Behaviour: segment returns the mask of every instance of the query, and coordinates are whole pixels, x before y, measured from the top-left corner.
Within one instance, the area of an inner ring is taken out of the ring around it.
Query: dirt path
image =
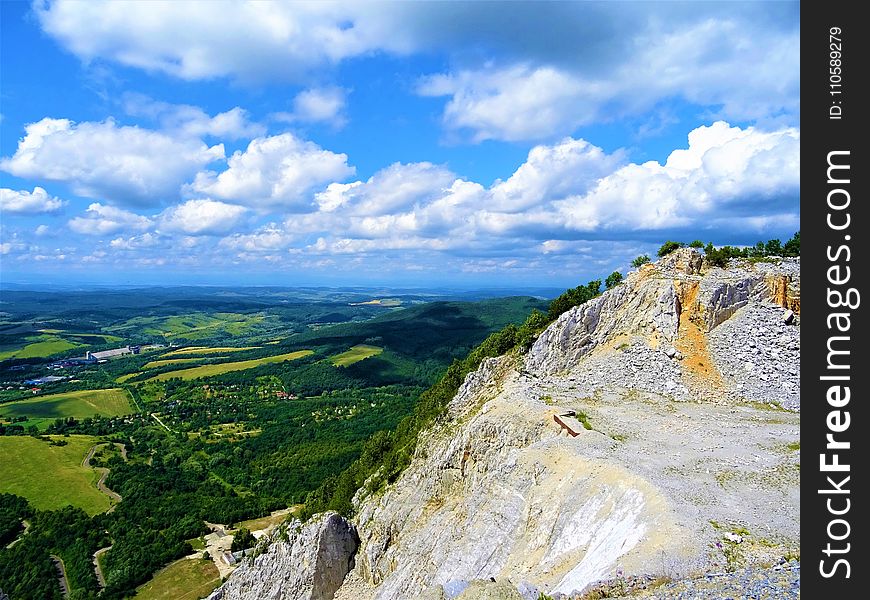
[[[106,588],[106,581],[99,562],[99,557],[106,552],[112,548],[111,544],[110,546],[97,550],[93,556],[93,562],[95,571],[99,584],[101,588]]]
[[[137,409],[140,413],[143,412],[141,407],[136,399],[135,395],[128,389],[126,391],[128,396]]]
[[[99,490],[116,503],[108,509],[107,513],[113,512],[117,503],[122,502],[122,497],[117,493],[112,490],[105,485],[105,481],[111,470],[105,467],[92,467],[90,462],[97,450],[109,444],[105,443],[95,444],[89,451],[81,465],[86,468],[92,468],[101,474],[100,478],[96,485]],[[113,444],[120,450],[125,461],[127,457],[125,445],[117,442]]]
[[[110,489],[105,485],[105,481],[110,471],[108,468],[99,468],[97,469],[103,472],[97,484],[98,489],[105,494],[117,502],[121,502],[122,498],[119,494],[115,492]]]
[[[70,594],[70,590],[63,561],[61,558],[55,555],[50,555],[55,564],[58,574],[58,581],[64,598],[69,598]]]
[[[169,428],[157,415],[156,413],[151,413],[151,416],[163,427],[170,433],[174,433],[174,431]]]

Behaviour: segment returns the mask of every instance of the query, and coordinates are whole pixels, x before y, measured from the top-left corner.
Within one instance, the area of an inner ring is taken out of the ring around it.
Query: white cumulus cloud
[[[192,235],[210,235],[227,233],[237,226],[243,216],[248,211],[244,207],[207,199],[195,199],[167,209],[160,215],[160,224],[161,230],[186,233]]]
[[[577,248],[574,239],[591,235],[604,239],[618,239],[660,230],[685,231],[693,237],[707,230],[744,233],[799,225],[799,131],[790,127],[771,132],[718,122],[694,129],[688,136],[688,147],[673,151],[666,162],[627,163],[623,151],[609,154],[583,140],[568,138],[555,144],[536,146],[508,180],[495,182],[490,188],[462,179],[444,167],[427,163],[395,164],[380,170],[365,182],[331,185],[315,196],[320,211],[289,217],[281,229],[272,228],[267,240],[281,240],[281,248],[290,245],[289,239],[316,236],[321,240],[306,251],[347,254],[367,251],[382,242],[382,248],[450,249],[469,253],[520,252],[562,256]],[[243,240],[253,249],[254,238],[234,239],[234,247]]]
[[[310,191],[331,182],[343,179],[354,174],[355,169],[347,164],[347,156],[325,150],[313,142],[301,140],[290,133],[253,139],[245,151],[237,151],[228,159],[228,169],[220,173],[211,171],[198,173],[191,187],[194,191],[213,197],[236,202],[253,207],[277,207],[289,210],[303,210],[310,206]]]
[[[153,223],[151,219],[120,208],[97,203],[93,203],[88,207],[83,216],[76,217],[70,220],[68,224],[71,230],[78,233],[89,235],[104,235],[117,233],[123,231],[143,231],[152,227]]]
[[[85,3],[64,1],[48,2],[36,6],[36,14],[43,29],[63,46],[85,61],[104,58],[126,65],[191,80],[228,76],[243,80],[296,77],[314,67],[333,63],[377,49],[402,50],[408,48],[411,34],[395,31],[377,15],[391,13],[387,8],[365,3],[342,4],[322,2],[223,2],[218,5],[211,3],[164,1],[117,2],[96,0]]]
[[[346,125],[347,119],[344,113],[346,106],[346,90],[339,87],[326,87],[324,88],[309,88],[297,94],[293,101],[293,111],[289,113],[277,113],[274,117],[280,120],[292,123],[299,122],[327,123],[337,130]]]
[[[107,198],[116,202],[142,206],[155,205],[178,196],[181,185],[198,170],[224,156],[223,144],[210,147],[199,140],[188,137],[173,137],[165,133],[128,126],[119,126],[113,121],[75,123],[66,119],[45,118],[25,127],[25,134],[12,157],[0,159],[0,169],[19,177],[64,182],[70,185],[76,194],[95,199]]]
[[[587,239],[609,240],[646,239],[655,231],[667,230],[669,234],[702,237],[705,231],[715,232],[716,236],[799,228],[799,131],[791,127],[768,132],[754,127],[741,128],[717,121],[689,132],[687,147],[673,151],[665,162],[629,163],[623,150],[609,153],[581,139],[566,138],[554,144],[535,146],[511,176],[488,187],[462,178],[444,166],[429,163],[391,164],[364,181],[333,183],[315,195],[311,211],[290,214],[282,224],[271,223],[250,234],[239,233],[225,237],[219,246],[247,259],[265,253],[364,255],[408,251],[452,253],[457,256],[500,256],[513,261],[519,256],[568,257],[593,251]],[[640,246],[632,242],[626,251],[636,251]]]
[[[370,179],[363,183],[358,182],[342,186],[330,186],[325,193],[317,197],[318,203],[331,211],[340,206],[347,212],[360,216],[371,216],[392,213],[415,206],[422,206],[437,198],[451,186],[456,176],[446,168],[426,162],[405,164],[395,163],[375,173]]]
[[[800,137],[797,129],[788,128],[773,132],[765,132],[751,127],[742,129],[721,121],[693,130],[689,135],[689,148],[672,151],[664,166],[654,161],[626,165],[601,180],[588,194],[575,196],[559,202],[558,208],[565,218],[566,227],[578,231],[610,230],[615,231],[651,230],[692,226],[703,227],[711,225],[711,220],[732,220],[736,217],[745,217],[748,208],[753,216],[775,215],[781,212],[797,213],[800,175],[799,160]]]
[[[126,237],[120,237],[110,240],[109,247],[114,250],[130,250],[134,251],[142,249],[151,248],[157,245],[159,241],[159,236],[153,233],[147,232],[143,234]]]
[[[799,3],[604,3],[598,2],[506,3],[256,2],[234,1],[215,3],[128,0],[124,2],[49,0],[35,4],[35,13],[44,32],[86,63],[106,61],[190,80],[227,77],[248,82],[301,81],[313,73],[335,68],[341,60],[374,56],[441,53],[461,70],[424,77],[420,93],[448,98],[443,114],[446,127],[468,133],[471,139],[530,140],[571,135],[578,126],[639,114],[673,98],[705,107],[719,118],[744,121],[784,118],[787,124],[797,124],[799,112]],[[323,120],[336,113],[337,99],[325,101],[322,91],[312,90],[297,97],[297,116]]]
[[[601,99],[602,91],[589,86],[570,73],[549,66],[535,67],[520,64],[501,69],[463,70],[453,74],[443,74],[423,78],[417,92],[424,96],[450,96],[443,115],[444,124],[451,129],[471,131],[473,140],[499,139],[512,141],[534,139],[572,130],[592,118],[592,107]]]
[[[250,120],[249,112],[238,106],[210,117],[201,107],[184,104],[173,104],[155,100],[142,94],[128,93],[123,96],[124,111],[129,115],[148,118],[158,122],[164,131],[196,137],[209,136],[231,140],[254,137],[264,135],[266,131],[264,126]]]
[[[443,122],[448,129],[468,133],[473,142],[491,139],[515,141],[540,139],[570,132],[582,126],[642,115],[664,99],[677,99],[709,107],[721,117],[740,121],[782,118],[796,122],[799,111],[799,31],[771,31],[760,47],[755,26],[733,19],[710,18],[681,28],[663,27],[661,23],[636,33],[622,60],[603,70],[594,61],[578,64],[536,64],[521,62],[504,66],[487,65],[423,77],[416,91],[423,96],[449,97],[443,113]]]
[[[221,246],[240,252],[252,253],[263,252],[270,252],[286,248],[294,241],[294,236],[275,223],[271,223],[250,234],[234,234],[221,240]]]
[[[507,181],[497,183],[491,188],[492,201],[490,208],[507,212],[521,211],[550,199],[586,192],[601,178],[611,173],[624,159],[624,152],[618,152],[608,155],[600,148],[580,139],[567,138],[556,144],[536,146],[530,151],[526,160]]]
[[[0,188],[0,210],[9,214],[28,214],[51,213],[59,211],[67,202],[51,196],[41,187],[35,186],[32,192],[25,190],[18,191],[7,188]]]

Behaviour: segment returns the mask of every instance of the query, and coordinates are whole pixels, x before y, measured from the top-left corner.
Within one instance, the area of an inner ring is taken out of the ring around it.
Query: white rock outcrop
[[[279,534],[274,536],[266,552],[243,564],[235,571],[225,584],[209,596],[209,600],[253,599],[266,600],[331,600],[347,574],[354,566],[353,560],[359,541],[355,528],[337,513],[325,513],[317,516],[304,525],[297,520],[288,521],[285,530],[286,540]]]
[[[680,315],[687,310],[706,334],[750,302],[775,302],[787,308],[799,305],[799,266],[796,259],[786,259],[778,266],[767,263],[738,262],[733,269],[713,269],[705,275],[701,275],[702,255],[694,249],[684,248],[673,252],[656,265],[646,265],[628,277],[625,283],[582,305],[566,311],[541,335],[531,349],[526,360],[526,369],[542,374],[550,374],[563,371],[577,364],[580,358],[618,336],[645,336],[653,346],[671,343],[679,336]]]

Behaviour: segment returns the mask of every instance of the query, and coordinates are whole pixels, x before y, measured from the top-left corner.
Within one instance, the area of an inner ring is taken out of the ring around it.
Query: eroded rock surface
[[[658,574],[675,578],[775,562],[799,547],[799,364],[800,296],[799,264],[795,259],[763,264],[738,261],[730,269],[708,268],[699,253],[685,248],[657,264],[647,265],[598,298],[566,312],[541,335],[528,354],[487,360],[466,381],[448,407],[447,421],[422,434],[410,465],[394,484],[375,496],[357,496],[354,523],[361,541],[352,568],[335,595],[336,600],[384,600],[510,597],[572,597],[600,582],[626,577],[651,582]],[[225,598],[331,598],[334,576],[320,588],[325,595],[291,596],[293,584],[313,591],[313,576],[300,576],[314,561],[303,547],[321,538],[313,533],[283,543],[232,576],[222,589],[239,591]],[[553,418],[573,412],[581,426],[570,432]],[[346,573],[350,543],[334,559]],[[776,597],[793,597],[791,586]]]
[[[285,530],[286,540],[279,534],[274,536],[266,552],[239,567],[226,582],[210,596],[208,600],[331,600],[347,574],[354,566],[353,558],[359,542],[355,528],[337,513],[325,513],[317,516],[304,525],[297,520],[288,521]]]

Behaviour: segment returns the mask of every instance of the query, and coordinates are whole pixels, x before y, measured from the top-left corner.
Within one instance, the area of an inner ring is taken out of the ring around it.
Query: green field
[[[236,352],[250,350],[259,348],[259,346],[247,347],[205,347],[196,346],[183,348],[166,353],[162,355],[162,358],[177,356],[181,356],[193,354],[200,355],[206,355],[211,354]]]
[[[124,339],[117,336],[107,334],[95,333],[88,333],[72,332],[61,329],[39,329],[38,332],[45,334],[60,334],[66,336],[85,338],[101,338],[106,343],[113,343],[122,341]]]
[[[83,333],[67,332],[63,332],[63,335],[79,338],[100,338],[104,341],[101,343],[118,343],[124,340],[123,338],[113,335],[105,334]]]
[[[89,450],[98,440],[92,436],[72,435],[68,437],[52,436],[52,439],[64,439],[68,444],[64,446],[51,446],[47,442],[28,436],[0,436],[0,492],[16,494],[26,498],[37,510],[55,510],[69,504],[79,507],[91,515],[106,511],[110,506],[110,499],[95,487],[100,475],[94,469],[82,467],[82,463]]]
[[[42,429],[57,418],[73,417],[80,419],[93,416],[97,414],[104,416],[119,416],[129,414],[133,412],[127,392],[118,388],[99,390],[84,390],[46,395],[0,404],[0,413],[6,417],[28,416],[30,420],[24,425],[37,424]]]
[[[374,299],[362,302],[350,303],[351,306],[361,306],[370,305],[388,307],[397,307],[402,305],[402,300],[397,298],[385,298],[381,299]]]
[[[268,316],[262,313],[250,314],[223,312],[207,313],[196,312],[180,315],[152,317],[134,317],[122,323],[105,328],[105,330],[124,335],[159,335],[168,338],[182,338],[190,340],[202,340],[218,336],[237,336],[250,333],[259,327],[266,326]]]
[[[122,338],[106,334],[82,333],[68,332],[58,329],[41,329],[33,335],[25,335],[19,343],[8,344],[0,347],[0,360],[31,358],[44,358],[76,348],[96,344],[121,342]]]
[[[0,360],[16,358],[43,358],[69,350],[81,346],[79,344],[68,341],[53,335],[44,334],[40,336],[29,338],[32,342],[15,347],[0,351]]]
[[[177,358],[175,359],[164,359],[151,361],[142,366],[143,369],[148,369],[177,364],[185,364],[198,363],[202,361],[202,358]],[[228,358],[225,356],[219,356],[217,357],[210,357],[218,360]]]
[[[202,537],[197,537],[199,538],[194,538],[186,541],[191,544],[194,551],[204,551],[206,547]]]
[[[334,366],[347,366],[368,358],[382,353],[384,348],[362,344],[353,346],[347,351],[332,357],[330,360]]]
[[[135,598],[145,600],[196,600],[208,596],[220,583],[220,576],[217,568],[211,560],[181,558],[155,574],[152,580],[137,589]]]
[[[173,378],[179,378],[187,380],[218,375],[229,372],[251,369],[261,365],[293,360],[312,354],[312,350],[302,350],[285,354],[243,361],[205,365],[163,373],[147,380],[148,381],[164,381]]]

